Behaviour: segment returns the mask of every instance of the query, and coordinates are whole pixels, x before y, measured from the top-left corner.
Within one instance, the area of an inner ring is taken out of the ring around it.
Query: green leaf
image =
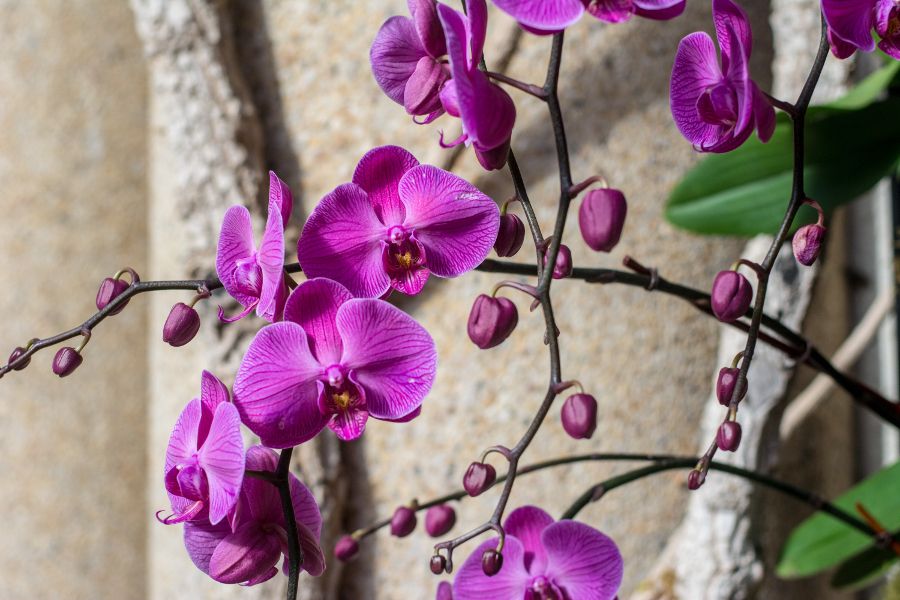
[[[760,233],[775,233],[781,222],[791,194],[793,156],[792,129],[782,115],[770,143],[764,144],[754,137],[732,153],[709,156],[688,172],[671,194],[666,210],[666,219],[678,226],[698,233],[751,236]],[[827,212],[854,199],[875,185],[879,180],[892,171],[900,156],[900,99],[895,98],[873,103],[858,110],[843,110],[821,107],[810,110],[807,120],[805,178],[807,195],[820,203]],[[806,207],[796,223],[808,222],[815,213]]]
[[[776,572],[780,577],[789,578],[808,576],[829,568],[853,556],[872,545],[872,538],[825,513],[818,513],[804,521],[794,529],[784,546]],[[875,516],[888,530],[893,531],[900,527],[900,462],[881,470],[850,489],[835,500],[834,504],[848,512],[856,514],[855,505],[858,501]]]
[[[900,558],[893,551],[872,546],[871,547],[842,563],[831,579],[831,585],[838,588],[855,590],[864,587],[876,579],[885,575]]]
[[[857,109],[868,105],[877,100],[879,96],[891,83],[900,71],[900,61],[891,60],[887,65],[875,71],[855,86],[844,96],[823,106],[827,108],[846,109]]]

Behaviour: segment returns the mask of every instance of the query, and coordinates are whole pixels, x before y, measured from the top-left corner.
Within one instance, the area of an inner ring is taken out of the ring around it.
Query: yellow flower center
[[[332,393],[332,399],[335,405],[341,410],[345,410],[349,407],[351,400],[350,391],[346,390],[340,393]]]

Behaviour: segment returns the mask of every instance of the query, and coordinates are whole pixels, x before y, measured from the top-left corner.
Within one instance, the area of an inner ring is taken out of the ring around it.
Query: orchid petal
[[[274,566],[267,571],[240,585],[248,587],[254,586],[269,580],[278,574],[278,569]]]
[[[776,125],[776,120],[775,111],[769,100],[757,86],[753,83],[753,114],[759,139],[763,142],[769,141],[774,133]]]
[[[398,193],[398,185],[403,175],[412,168],[419,165],[419,161],[405,149],[398,146],[387,145],[375,148],[367,152],[360,160],[354,172],[352,182],[364,190],[380,222],[387,227],[402,224],[405,215],[404,208]]]
[[[318,535],[314,535],[303,522],[297,522],[297,527],[300,546],[303,554],[303,561],[302,568],[312,576],[320,576],[324,571],[326,567],[324,553],[318,541]],[[284,565],[286,575],[288,570],[288,562],[286,557]]]
[[[494,4],[499,8],[510,15],[520,23],[529,27],[545,31],[556,31],[561,30],[573,24],[580,18],[584,11],[584,3],[580,0],[558,0],[550,2],[543,0],[494,0]]]
[[[503,557],[503,565],[498,573],[490,577],[484,574],[482,567],[482,556],[485,551],[495,549],[497,544],[496,538],[483,542],[470,554],[456,575],[453,586],[453,600],[483,600],[487,598],[494,600],[522,600],[530,582],[531,576],[524,566],[524,552],[522,544],[514,537],[507,536],[501,553]]]
[[[253,241],[253,232],[251,216],[247,208],[243,206],[234,206],[229,208],[224,217],[218,242],[216,258],[216,269],[217,275],[228,293],[244,306],[254,303],[257,299],[241,291],[234,277],[237,260],[252,258],[256,250]]]
[[[277,176],[274,171],[269,170],[269,190],[268,209],[271,213],[274,205],[276,211],[280,213],[283,225],[286,228],[289,222],[293,207],[293,198],[292,193],[288,185]]]
[[[211,416],[214,412],[220,403],[228,402],[230,398],[227,386],[213,374],[207,370],[203,370],[201,377],[201,403],[209,411]]]
[[[845,59],[856,53],[857,47],[834,34],[834,31],[828,27],[827,34],[828,41],[834,56],[839,59]]]
[[[209,436],[198,454],[199,462],[207,476],[209,491],[209,520],[213,525],[224,519],[236,503],[243,479],[244,474],[245,456],[240,428],[240,417],[236,408],[231,403],[222,403],[217,407],[209,432]]]
[[[370,49],[370,61],[373,74],[377,83],[387,96],[399,104],[403,104],[403,95],[406,82],[412,74],[419,60],[428,54],[420,41],[413,19],[397,16],[388,19],[379,30]]]
[[[309,280],[298,286],[291,295],[285,308],[285,320],[299,324],[304,330],[313,355],[321,365],[326,367],[339,362],[343,349],[340,335],[335,324],[337,310],[343,303],[353,298],[352,294],[340,284],[330,279],[318,278]]]
[[[634,5],[633,0],[601,0],[598,2],[589,2],[586,9],[592,16],[603,21],[611,23],[618,23],[628,21],[634,13]]]
[[[191,460],[198,449],[198,433],[202,412],[200,399],[193,399],[181,412],[175,424],[169,439],[166,453],[164,473],[168,473],[172,468],[179,464]]]
[[[317,503],[314,496],[307,486],[292,475],[290,481],[290,487],[292,502],[294,509],[296,520],[305,526],[314,540],[317,541],[321,535],[322,525],[322,517]]]
[[[549,525],[542,533],[542,541],[549,559],[547,573],[560,588],[566,593],[566,597],[575,600],[587,599],[596,600],[613,600],[621,584],[623,573],[623,560],[615,543],[605,535],[582,523],[565,520]]]
[[[277,535],[264,532],[258,523],[251,521],[243,524],[233,533],[225,537],[216,547],[209,560],[209,574],[213,579],[222,583],[233,584],[247,582],[268,572],[277,562],[281,555],[280,543]]]
[[[876,46],[871,32],[875,23],[874,5],[872,0],[822,0],[822,10],[828,26],[832,32],[843,40],[866,52],[873,51]]]
[[[900,60],[900,6],[892,0],[877,0],[875,12],[875,27],[881,39],[878,44],[879,49],[895,59]]]
[[[541,538],[542,531],[555,522],[549,514],[539,508],[531,506],[524,506],[511,512],[504,523],[504,528],[507,534],[513,536],[522,543],[523,551],[523,559],[525,567],[531,574],[541,574],[545,572],[548,559]]]
[[[259,301],[256,309],[257,315],[270,321],[277,320],[281,316],[276,314],[277,296],[283,284],[284,254],[284,228],[280,211],[270,210],[257,258],[262,274],[262,283]],[[269,208],[278,208],[273,205]]]
[[[445,65],[429,57],[423,57],[418,63],[415,70],[407,82],[404,92],[403,104],[408,113],[412,115],[427,115],[441,109],[441,102],[439,93],[443,85],[449,78],[449,74]]]
[[[704,122],[700,117],[697,110],[698,101],[708,89],[722,82],[723,76],[719,67],[714,44],[709,35],[703,32],[696,32],[682,39],[678,47],[672,72],[670,88],[670,102],[672,114],[677,127],[686,138],[697,147],[706,146],[714,143],[720,138],[720,127]]]
[[[682,14],[686,6],[686,0],[633,0],[635,13],[641,17],[658,20],[666,20],[674,18]]]
[[[437,4],[435,0],[408,0],[408,7],[419,38],[426,52],[433,58],[438,58],[446,54],[446,45],[443,32],[437,14]]]
[[[470,70],[477,68],[482,58],[483,52],[483,47],[486,39],[488,14],[486,0],[465,0],[466,10],[467,63]]]
[[[720,44],[723,55],[723,67],[725,71],[725,75],[736,95],[737,105],[737,121],[734,127],[734,134],[737,138],[748,128],[752,129],[753,123],[753,89],[754,85],[750,77],[748,61],[750,54],[748,49],[743,46],[743,35],[731,27],[730,22],[726,22],[725,29],[729,32]],[[730,50],[728,67],[724,68],[726,47]],[[730,3],[730,0],[717,0],[717,1]]]
[[[224,538],[232,533],[227,523],[223,521],[216,525],[200,521],[190,521],[185,523],[183,536],[184,544],[189,556],[196,567],[204,573],[209,574],[209,563],[215,549]]]
[[[345,441],[349,441],[357,439],[363,434],[369,414],[364,408],[354,407],[348,407],[347,409],[337,411],[328,423],[328,427],[335,433],[340,440]]]
[[[713,10],[713,19],[718,42],[722,53],[722,70],[728,72],[732,56],[738,47],[744,50],[744,63],[752,52],[752,34],[747,14],[741,7],[731,0],[713,0],[712,4]],[[739,45],[735,43],[736,36]]]

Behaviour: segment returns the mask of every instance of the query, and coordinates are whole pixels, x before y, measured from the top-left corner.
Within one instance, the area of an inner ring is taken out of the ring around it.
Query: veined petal
[[[550,2],[543,0],[494,0],[494,4],[499,8],[510,15],[523,25],[545,31],[554,31],[561,30],[575,23],[581,16],[584,11],[584,3],[580,0],[558,0]]]
[[[285,310],[285,320],[299,324],[305,332],[312,353],[323,367],[339,363],[343,350],[341,339],[335,323],[338,309],[342,304],[353,298],[352,294],[343,286],[331,279],[317,278],[306,281],[296,288],[289,298]]]
[[[183,409],[176,422],[169,439],[166,454],[164,475],[178,464],[190,461],[198,449],[198,433],[201,417],[201,404],[199,399],[194,399]]]
[[[298,535],[301,549],[304,558],[302,568],[313,576],[320,576],[324,571],[326,567],[324,553],[318,541],[319,536],[314,534],[304,523],[298,521],[297,524]],[[284,571],[287,575],[288,569],[287,555],[285,555]]]
[[[289,222],[293,207],[293,198],[292,193],[288,185],[277,176],[274,171],[269,170],[269,200],[268,209],[270,212],[274,209],[281,214],[282,224],[286,228]]]
[[[227,402],[218,405],[206,440],[199,452],[199,461],[207,476],[209,491],[209,520],[213,525],[224,519],[237,501],[244,475],[245,455],[240,428],[240,417],[235,406]]]
[[[754,82],[753,87],[753,114],[758,136],[761,141],[766,142],[770,139],[774,132],[776,125],[776,121],[775,110],[768,99]]]
[[[337,436],[341,441],[349,441],[357,439],[363,434],[369,414],[363,407],[351,407],[344,410],[340,410],[334,414],[333,418],[329,421],[328,426]]]
[[[317,404],[318,390],[317,380],[322,368],[311,354],[306,334],[300,326],[292,322],[281,322],[262,328],[252,341],[241,363],[234,385],[234,404],[240,413],[242,422],[262,439],[265,445],[274,448],[295,446],[313,437],[327,425],[327,418],[319,412]]]
[[[659,20],[666,20],[674,18],[682,14],[686,5],[686,0],[633,0],[635,13],[641,17]]]
[[[620,586],[623,574],[623,560],[616,545],[610,538],[585,524],[564,519],[549,526],[542,532],[542,541],[549,560],[546,574],[573,600],[613,600]]]
[[[827,35],[831,50],[834,56],[839,59],[844,59],[850,57],[857,50],[856,46],[844,40],[835,34],[831,28],[828,28]]]
[[[342,185],[324,197],[311,214],[304,227],[298,245],[298,259],[308,278],[325,277],[339,282],[357,297],[379,297],[390,288],[390,280],[382,265],[382,245],[386,235],[386,227],[378,220],[373,206],[364,190],[358,185],[352,183]]]
[[[531,574],[541,574],[545,572],[548,560],[546,552],[543,546],[541,535],[546,528],[555,522],[553,518],[542,509],[532,506],[524,506],[511,512],[504,523],[504,528],[507,534],[515,537],[522,544],[523,552],[523,559],[525,567]]]
[[[486,39],[488,15],[486,1],[484,0],[465,0],[466,6],[466,14],[467,62],[470,70],[478,68],[483,52],[483,47]]]
[[[437,4],[435,0],[408,0],[408,7],[420,40],[427,53],[434,58],[438,58],[446,54],[446,45],[443,32],[437,14]]]
[[[752,52],[752,34],[748,17],[745,11],[732,0],[712,0],[713,17],[717,38],[722,54],[722,70],[727,73],[733,54],[739,48],[743,49],[745,64]],[[739,46],[734,42],[736,36]]]
[[[428,115],[442,108],[439,92],[443,85],[449,79],[449,73],[445,65],[429,57],[423,57],[417,65],[405,88],[403,104],[409,114],[414,115]]]
[[[678,47],[672,71],[670,87],[670,104],[673,117],[677,127],[686,138],[697,147],[713,144],[720,136],[720,127],[704,122],[698,113],[697,103],[706,90],[720,83],[723,78],[717,59],[715,47],[711,38],[705,32],[697,32],[684,37]]]
[[[201,402],[203,406],[210,410],[210,415],[214,414],[216,408],[223,402],[228,402],[230,398],[229,391],[226,385],[208,370],[203,370],[201,377]]]
[[[493,201],[474,186],[456,175],[430,165],[421,165],[406,173],[400,183],[399,192],[407,213],[406,226],[414,230],[416,238],[425,249],[428,269],[440,277],[455,277],[474,268],[488,256],[496,239],[499,226],[499,209]]]
[[[388,19],[381,27],[370,49],[370,61],[373,74],[377,83],[387,96],[399,104],[403,103],[403,95],[406,82],[412,74],[418,61],[427,53],[420,40],[412,19],[399,16],[395,16]]]
[[[742,35],[732,28],[730,22],[725,22],[725,28],[728,32],[724,40],[725,46],[720,43],[723,54],[723,67],[726,48],[729,49],[729,62],[725,72],[725,77],[731,84],[737,98],[737,121],[734,127],[735,136],[739,136],[748,128],[753,129],[753,84],[750,78],[749,67],[749,50],[743,46]],[[715,0],[719,2],[730,2],[730,0]]]
[[[229,208],[224,217],[217,246],[216,265],[217,274],[227,292],[245,307],[257,301],[256,297],[249,296],[241,291],[234,276],[238,260],[251,258],[255,252],[252,223],[250,214],[247,208],[243,206],[234,206]]]
[[[371,205],[380,222],[387,227],[402,224],[405,214],[398,192],[398,185],[403,175],[412,168],[419,165],[419,161],[408,151],[398,146],[389,145],[374,148],[366,153],[360,160],[353,174],[352,182],[364,190]]]
[[[874,50],[875,44],[872,34],[872,30],[875,23],[875,0],[822,0],[822,8],[825,19],[829,28],[836,36],[862,50],[869,52]]]
[[[283,283],[284,255],[284,229],[281,214],[278,210],[270,210],[267,218],[267,222],[257,258],[262,274],[262,283],[259,301],[256,309],[257,315],[271,321],[278,319],[280,315],[275,314],[279,291]],[[277,208],[275,205],[269,208]]]
[[[251,518],[259,522],[276,524],[283,523],[283,514],[278,489],[269,483],[256,478],[246,478],[242,488],[242,495],[245,513]],[[254,445],[247,449],[246,458],[246,469],[275,473],[279,458],[278,453],[271,449],[260,445]]]
[[[633,0],[601,0],[597,2],[588,2],[586,8],[589,13],[596,18],[609,23],[617,23],[627,21],[634,13],[634,4]]]
[[[524,550],[518,539],[508,536],[502,549],[503,563],[502,568],[496,575],[489,577],[482,571],[482,555],[487,550],[496,548],[497,538],[483,542],[470,554],[456,575],[453,586],[453,600],[522,600],[530,582],[531,576],[524,566]]]
[[[356,383],[365,389],[367,409],[372,417],[383,419],[398,419],[417,409],[433,384],[436,366],[436,353],[434,341],[425,329],[409,316],[390,304],[376,299],[353,299],[338,308],[337,323],[344,345],[343,365],[349,370]]]
[[[881,39],[878,44],[879,49],[895,59],[900,60],[900,5],[892,0],[876,0],[875,19],[875,27]]]
[[[189,521],[184,524],[183,540],[189,556],[197,568],[208,575],[210,560],[215,549],[222,540],[232,532],[227,522],[223,521],[216,525],[212,525],[208,522],[200,521]]]
[[[321,536],[322,520],[320,510],[313,494],[299,479],[292,475],[290,481],[290,488],[292,501],[296,520],[304,525],[310,533],[316,544]]]
[[[258,523],[250,521],[239,526],[237,530],[220,541],[209,560],[209,574],[213,579],[222,583],[232,584],[243,583],[254,579],[268,572],[277,562],[281,555],[281,546],[277,535],[264,532]]]

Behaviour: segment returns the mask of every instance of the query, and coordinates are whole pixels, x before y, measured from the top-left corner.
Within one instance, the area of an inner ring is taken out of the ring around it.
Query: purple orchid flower
[[[375,80],[388,97],[404,107],[409,114],[416,116],[425,116],[425,123],[433,121],[444,112],[439,99],[440,89],[450,76],[446,63],[440,59],[447,54],[447,47],[437,14],[437,4],[435,0],[408,0],[408,7],[412,18],[395,16],[387,20],[378,32],[370,50],[370,63]]]
[[[698,151],[722,153],[730,151],[742,144],[755,129],[763,143],[770,139],[775,127],[774,110],[766,97],[752,80],[749,73],[749,60],[752,48],[752,34],[747,16],[743,9],[730,0],[713,0],[712,5],[716,34],[721,52],[721,61],[717,60],[715,44],[706,32],[691,33],[680,42],[672,71],[670,94],[671,110],[677,127]]]
[[[494,0],[494,4],[517,20],[524,29],[536,34],[551,34],[562,30],[578,21],[585,11],[601,21],[616,23],[627,21],[634,15],[657,20],[667,20],[679,16],[685,8],[686,0]]]
[[[428,333],[409,316],[386,302],[376,299],[354,299],[349,291],[338,283],[327,279],[311,279],[296,288],[286,303],[285,321],[262,328],[251,343],[238,371],[234,387],[235,403],[243,421],[268,447],[283,448],[298,445],[312,438],[328,425],[342,441],[355,439],[363,433],[368,417],[389,421],[408,421],[417,416],[423,399],[430,389],[435,377],[436,357],[434,342]]]
[[[284,280],[284,230],[292,211],[293,200],[289,187],[270,170],[268,215],[264,233],[259,247],[254,246],[252,221],[249,212],[245,206],[233,206],[226,212],[221,229],[216,258],[216,272],[227,292],[246,309],[234,318],[225,318],[221,306],[219,310],[219,319],[225,322],[232,322],[247,316],[254,308],[258,316],[270,321],[280,320],[289,290]]]
[[[229,401],[228,391],[224,384],[208,371],[203,371],[201,381],[201,397],[191,401],[181,413],[172,432],[166,452],[165,465],[165,483],[174,515],[161,521],[167,525],[197,518],[207,518],[212,524],[218,524],[235,506],[243,480],[245,456],[240,429],[240,419],[237,409]]]
[[[438,13],[444,30],[450,62],[452,78],[441,88],[440,99],[444,108],[450,115],[461,119],[463,132],[459,138],[448,144],[441,141],[442,146],[449,147],[463,143],[471,144],[481,165],[488,170],[500,169],[506,163],[516,111],[512,98],[501,88],[490,81],[485,73],[479,69],[487,28],[487,8],[485,0],[466,0],[467,14],[463,14],[443,4],[438,5]]]
[[[872,34],[873,27],[880,38],[878,47],[893,58],[900,60],[900,3],[896,0],[822,0],[822,8],[829,30],[829,40],[834,54],[839,58],[847,58],[857,49],[870,52],[876,48]]]
[[[482,570],[482,554],[496,547],[497,539],[489,540],[480,545],[467,559],[456,576],[453,586],[453,600],[480,600],[484,598],[495,600],[535,600],[541,599],[576,600],[613,600],[623,577],[623,561],[616,544],[608,537],[585,524],[570,520],[556,521],[544,511],[534,506],[526,506],[513,511],[504,522],[505,538],[502,569],[495,575],[488,577]]]
[[[213,579],[223,583],[253,585],[264,582],[277,574],[277,561],[284,555],[283,570],[287,574],[287,533],[284,515],[278,491],[270,482],[247,477],[241,490],[236,517],[232,525],[226,521],[216,524],[205,521],[191,521],[185,524],[184,542],[189,555],[196,566]],[[302,568],[314,576],[321,575],[325,568],[324,556],[319,543],[322,521],[318,506],[311,492],[293,474],[289,474],[291,496],[303,558]],[[246,468],[251,470],[275,472],[278,458],[273,450],[258,445],[248,449],[246,456]]]
[[[411,295],[420,292],[430,273],[443,277],[455,277],[473,269],[486,258],[496,238],[499,227],[499,210],[492,200],[466,181],[436,167],[421,164],[407,151],[397,146],[384,146],[370,151],[362,158],[355,171],[352,183],[341,185],[322,199],[308,219],[298,242],[298,258],[304,272],[309,278],[324,277],[337,281],[358,297],[381,297],[392,289]]]

